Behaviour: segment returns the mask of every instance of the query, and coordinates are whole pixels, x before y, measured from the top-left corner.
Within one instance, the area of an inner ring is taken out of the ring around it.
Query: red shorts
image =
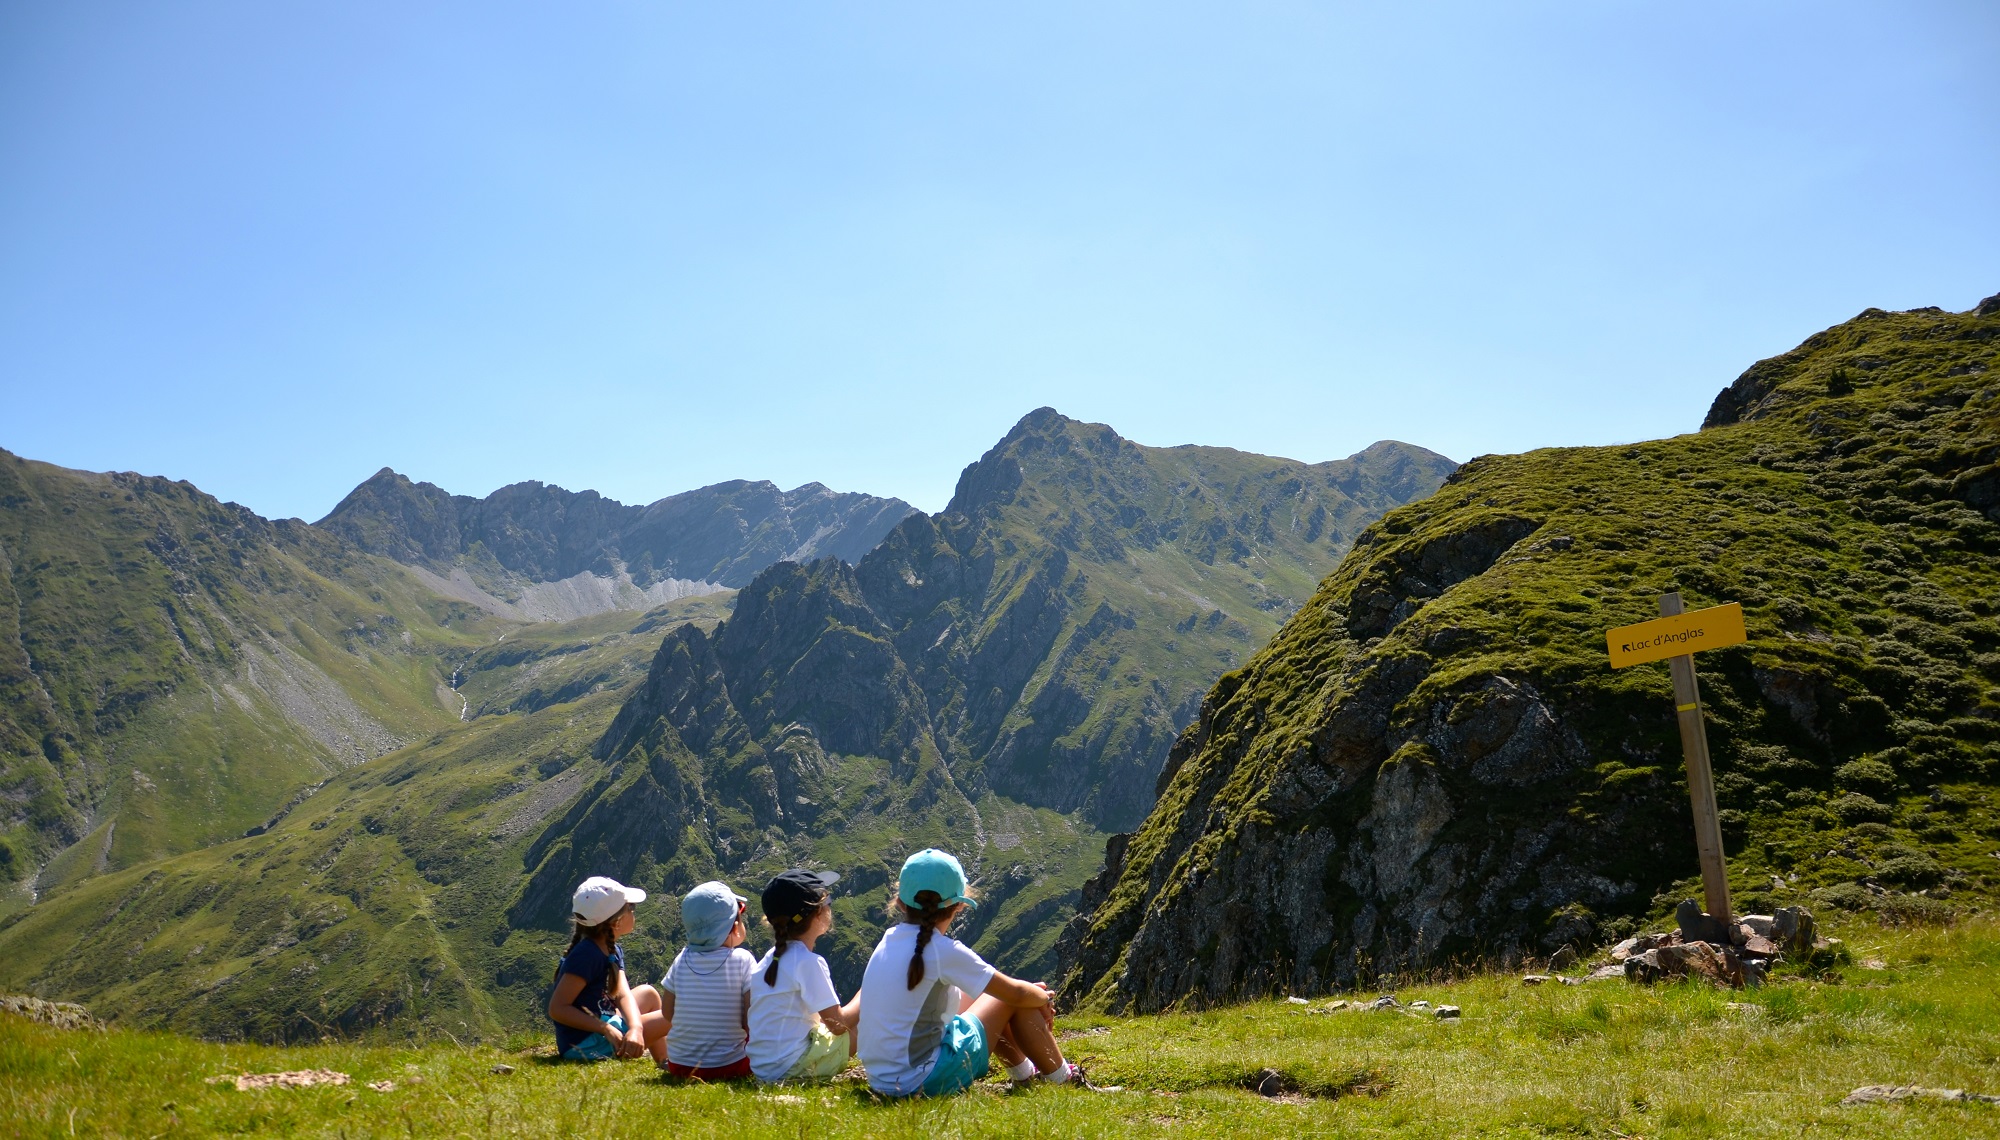
[[[749,1079],[753,1073],[747,1056],[727,1066],[699,1068],[668,1062],[666,1071],[675,1078],[705,1081],[720,1081]]]

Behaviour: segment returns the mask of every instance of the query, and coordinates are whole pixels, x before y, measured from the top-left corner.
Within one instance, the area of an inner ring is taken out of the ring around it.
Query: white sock
[[[1036,1076],[1037,1072],[1034,1062],[1030,1059],[1025,1059],[1021,1062],[1007,1068],[1008,1077],[1014,1081],[1026,1081]]]
[[[1058,1068],[1048,1073],[1040,1075],[1040,1079],[1050,1083],[1059,1085],[1070,1081],[1074,1072],[1073,1066],[1064,1061]]]

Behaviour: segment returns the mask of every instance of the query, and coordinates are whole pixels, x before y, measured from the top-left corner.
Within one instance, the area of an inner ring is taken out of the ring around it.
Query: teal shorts
[[[602,1034],[593,1033],[563,1053],[565,1059],[581,1061],[596,1061],[616,1058],[616,1050],[609,1038]],[[608,1026],[622,1033],[627,1029],[621,1014],[614,1014],[604,1020]]]
[[[991,1060],[985,1028],[980,1020],[969,1013],[960,1013],[946,1025],[933,1069],[921,1087],[920,1094],[928,1096],[946,1096],[961,1092],[986,1075]]]

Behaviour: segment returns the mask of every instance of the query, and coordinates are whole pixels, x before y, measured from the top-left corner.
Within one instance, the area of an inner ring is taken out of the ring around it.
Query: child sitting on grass
[[[752,1075],[748,1054],[749,985],[756,960],[741,946],[747,934],[743,919],[748,900],[718,881],[698,885],[682,899],[681,916],[688,943],[669,967],[660,987],[658,1020],[647,1025],[649,1041],[657,1025],[663,1049],[653,1054],[673,1077],[709,1081],[743,1079]]]
[[[762,1082],[830,1080],[845,1069],[854,1052],[852,1028],[860,997],[842,1007],[825,959],[814,951],[814,941],[831,929],[833,921],[829,889],[840,877],[835,873],[795,869],[780,873],[765,889],[761,902],[776,944],[756,966],[750,986],[749,1056],[753,1073]]]
[[[587,1061],[637,1057],[646,1052],[639,1004],[625,977],[623,957],[616,940],[633,930],[635,904],[646,900],[646,892],[601,876],[586,879],[573,894],[573,935],[560,966],[546,1012],[555,1024],[557,1051],[562,1058]]]
[[[999,1054],[1013,1081],[1040,1079],[1058,1084],[1081,1079],[1081,1071],[1064,1060],[1054,1039],[1052,994],[1044,985],[1011,979],[944,932],[963,908],[973,905],[959,861],[945,852],[927,848],[908,857],[899,876],[897,905],[902,922],[886,932],[871,956],[863,978],[858,1024],[858,1056],[866,1067],[871,1089],[888,1096],[947,1095],[962,1091],[987,1073],[990,1053]]]

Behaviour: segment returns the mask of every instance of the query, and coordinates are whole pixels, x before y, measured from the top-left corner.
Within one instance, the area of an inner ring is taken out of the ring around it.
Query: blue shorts
[[[583,1061],[596,1061],[616,1058],[616,1050],[609,1038],[602,1034],[593,1033],[561,1054],[564,1059]],[[627,1029],[621,1014],[614,1014],[604,1020],[608,1026],[622,1033]]]
[[[960,1013],[946,1025],[933,1069],[920,1088],[921,1094],[928,1096],[946,1096],[961,1092],[986,1075],[991,1060],[984,1024],[969,1013]]]

